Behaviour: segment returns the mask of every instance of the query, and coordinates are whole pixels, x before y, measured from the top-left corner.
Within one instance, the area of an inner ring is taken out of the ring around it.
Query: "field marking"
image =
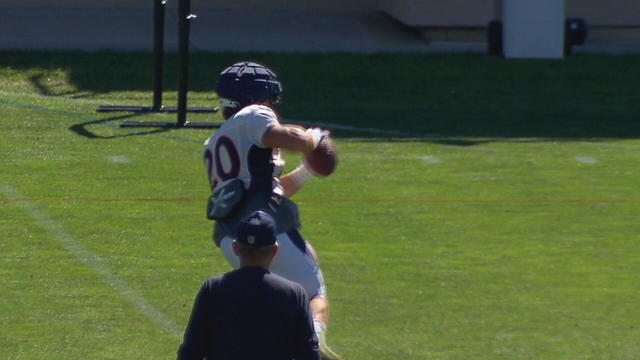
[[[598,160],[595,159],[591,157],[578,157],[574,158],[579,162],[585,164],[593,164],[598,163]]]
[[[523,205],[536,204],[625,204],[640,203],[640,199],[501,199],[485,200],[463,199],[394,199],[390,198],[370,199],[362,199],[348,198],[346,199],[329,199],[317,200],[313,199],[305,200],[296,200],[297,204],[346,203],[416,203],[439,204],[461,204],[508,205],[519,204]],[[103,198],[90,198],[82,197],[78,198],[70,197],[21,197],[17,196],[9,199],[0,199],[0,205],[23,202],[28,203],[43,201],[54,201],[58,202],[65,201],[116,203],[139,202],[205,202],[207,198],[121,198],[117,199],[113,198],[109,199]]]
[[[94,270],[102,279],[135,307],[138,311],[165,331],[175,337],[179,338],[182,334],[182,330],[164,313],[156,308],[147,300],[119,277],[105,264],[94,254],[88,250],[75,240],[67,231],[48,216],[39,208],[30,201],[13,201],[21,206],[30,217],[41,227],[47,231],[68,251],[72,253],[82,262],[86,264]],[[0,184],[0,191],[7,200],[27,199],[20,194],[9,184]]]
[[[324,122],[303,121],[292,119],[281,119],[285,123],[294,123],[309,126],[318,126],[326,128],[391,136],[397,136],[411,138],[424,138],[429,139],[433,138],[478,139],[484,139],[500,141],[512,141],[526,143],[540,142],[553,143],[553,142],[562,143],[570,142],[595,146],[603,146],[633,149],[640,149],[640,144],[621,144],[613,142],[595,141],[573,140],[561,138],[555,138],[521,137],[517,138],[505,137],[492,137],[468,135],[444,134],[431,134],[411,132],[336,124]],[[65,116],[69,118],[90,122],[100,120],[88,118],[86,113],[82,113],[50,109],[40,106],[0,98],[0,103],[11,106],[26,108],[32,110],[41,112],[54,113]],[[5,96],[23,96],[27,97],[53,99],[63,102],[75,102],[97,104],[104,104],[108,100],[92,99],[76,99],[57,96],[23,93],[15,93],[4,91],[0,91],[0,95]],[[497,149],[441,144],[439,145],[461,149],[487,151],[499,151]],[[191,143],[198,142],[191,139],[175,136],[169,136],[161,134],[153,134],[154,136]],[[121,129],[117,125],[101,123],[97,125],[108,127],[114,129]],[[135,130],[129,129],[126,132],[135,133]],[[154,114],[152,115],[162,116],[162,114]]]
[[[474,151],[495,152],[501,152],[506,150],[487,147],[469,146],[456,145],[446,144],[436,144],[445,147],[461,150]]]
[[[580,141],[576,141],[576,142],[581,144],[597,146],[604,147],[616,147],[621,148],[636,149],[640,149],[640,145],[628,144],[622,144],[607,142],[601,142],[593,141],[595,142]],[[565,142],[569,142],[571,141],[567,141]]]
[[[439,138],[444,139],[448,138],[463,139],[484,139],[500,141],[509,141],[525,143],[535,143],[540,142],[551,143],[555,142],[560,143],[570,142],[595,146],[604,146],[634,149],[640,149],[640,144],[621,144],[613,142],[576,140],[572,140],[563,138],[516,137],[515,138],[507,137],[492,137],[468,135],[444,134],[439,134],[435,133],[431,134],[397,131],[366,127],[361,127],[320,122],[303,121],[292,119],[283,119],[283,122],[287,122],[309,126],[317,126],[332,129],[369,133],[379,135],[399,136],[411,138],[421,138],[432,139]],[[498,151],[500,149],[482,148],[441,144],[440,145],[454,148],[491,151]]]
[[[131,161],[128,156],[122,155],[114,155],[110,156],[107,156],[107,160],[114,163],[119,163],[126,164],[131,162]]]
[[[374,134],[383,135],[388,135],[419,138],[433,138],[452,137],[450,136],[445,136],[437,134],[424,134],[391,130],[386,130],[374,128],[366,127],[360,127],[345,125],[334,124],[322,122],[314,122],[302,121],[290,119],[284,119],[283,122],[288,122],[300,124],[308,126],[317,126],[324,127],[332,129],[345,130],[349,131],[370,133]]]
[[[4,90],[0,90],[0,96],[26,97],[36,99],[45,99],[58,100],[62,102],[76,102],[89,104],[100,105],[104,105],[107,100],[97,99],[77,98],[73,98],[65,97],[65,95],[49,95],[29,93],[17,92],[12,92]]]
[[[435,164],[442,163],[442,162],[439,158],[432,156],[423,156],[419,158],[424,162],[430,164]]]
[[[187,143],[193,143],[202,144],[203,140],[196,140],[174,135],[169,135],[161,133],[146,133],[143,131],[132,128],[122,128],[117,125],[110,122],[106,123],[100,122],[104,120],[104,119],[90,117],[85,113],[81,113],[55,109],[50,109],[46,107],[33,104],[27,104],[11,100],[0,98],[0,105],[5,104],[11,106],[47,114],[55,114],[63,116],[67,118],[82,121],[84,126],[91,124],[95,126],[100,126],[116,130],[122,130],[128,134],[135,134],[142,133],[146,135],[151,135],[162,138]],[[147,116],[165,117],[165,114],[148,114]],[[100,114],[95,114],[96,116],[100,116]]]

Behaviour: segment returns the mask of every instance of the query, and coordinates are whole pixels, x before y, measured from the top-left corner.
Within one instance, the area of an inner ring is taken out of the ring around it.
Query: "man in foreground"
[[[275,224],[272,218],[264,212],[257,211],[239,224],[237,236],[232,245],[234,253],[238,256],[240,263],[239,269],[210,279],[204,283],[196,299],[183,342],[178,351],[178,360],[226,359],[243,360],[261,359],[268,360],[319,360],[318,342],[309,310],[307,297],[303,288],[298,284],[271,273],[267,270],[278,250]]]
[[[327,345],[326,336],[329,319],[329,308],[323,275],[315,252],[299,231],[300,224],[297,205],[289,199],[315,174],[304,163],[289,173],[283,174],[284,162],[282,151],[288,151],[304,155],[313,152],[329,133],[318,129],[304,129],[297,126],[282,124],[275,110],[282,91],[281,85],[274,72],[262,65],[250,62],[240,62],[230,66],[219,75],[216,88],[225,122],[205,143],[204,160],[213,195],[207,212],[210,219],[216,220],[213,239],[233,268],[238,268],[238,258],[231,249],[238,222],[257,210],[264,211],[275,219],[280,250],[269,267],[272,272],[303,286],[309,299],[315,330],[320,342],[321,357],[326,360],[340,360],[339,356]]]

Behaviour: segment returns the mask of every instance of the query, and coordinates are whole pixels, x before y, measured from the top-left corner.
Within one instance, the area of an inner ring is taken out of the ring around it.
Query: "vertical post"
[[[154,67],[153,100],[152,111],[157,112],[161,111],[162,107],[163,76],[164,70],[163,71],[164,41],[165,6],[167,0],[154,0],[154,44],[153,48],[154,56]]]
[[[564,57],[565,18],[565,0],[505,0],[503,6],[504,54],[506,58],[553,58],[558,59]]]
[[[177,126],[180,127],[184,126],[186,122],[188,84],[189,70],[189,42],[190,22],[195,16],[190,14],[191,8],[191,0],[179,0],[179,39],[178,80],[178,87]]]
[[[504,0],[494,0],[494,19],[499,20],[503,19],[502,18],[503,10],[503,4]]]

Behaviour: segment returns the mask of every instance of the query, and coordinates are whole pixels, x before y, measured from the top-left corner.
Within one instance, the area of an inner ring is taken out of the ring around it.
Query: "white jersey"
[[[280,150],[265,147],[262,143],[262,137],[266,130],[279,124],[276,114],[268,107],[260,105],[251,105],[244,108],[224,123],[205,143],[205,164],[212,188],[215,192],[216,186],[226,181],[237,178],[241,179],[249,192],[268,193],[266,199],[261,196],[250,196],[246,199],[256,199],[254,203],[249,202],[238,214],[215,222],[214,239],[231,265],[238,267],[238,257],[233,253],[231,245],[235,236],[237,223],[251,212],[262,209],[274,216],[281,231],[278,235],[280,249],[274,258],[270,268],[274,273],[301,284],[310,298],[324,297],[326,293],[323,276],[313,249],[303,238],[298,230],[299,226],[298,210],[294,203],[282,196],[272,196],[272,192],[282,195],[283,191],[278,179],[285,164],[280,155]]]
[[[280,150],[265,147],[261,139],[266,130],[279,124],[276,114],[271,108],[261,105],[251,105],[242,109],[228,120],[204,143],[205,149],[204,155],[205,165],[213,192],[218,184],[231,179],[238,178],[243,181],[246,189],[250,191],[284,193],[278,179],[282,171],[284,164],[280,154]]]

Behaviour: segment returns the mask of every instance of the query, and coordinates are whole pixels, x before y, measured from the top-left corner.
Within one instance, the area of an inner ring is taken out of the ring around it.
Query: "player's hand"
[[[316,148],[318,144],[323,138],[328,137],[329,137],[330,133],[328,130],[324,130],[319,128],[309,128],[305,131],[313,137],[314,146],[314,150]]]

